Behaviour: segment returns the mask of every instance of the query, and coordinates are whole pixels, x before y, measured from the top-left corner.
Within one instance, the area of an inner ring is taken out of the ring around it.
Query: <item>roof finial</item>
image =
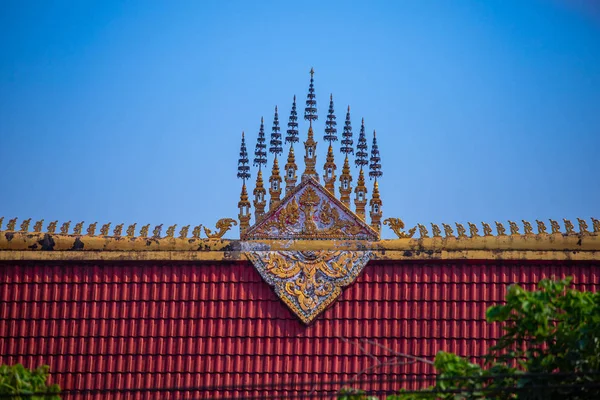
[[[340,151],[346,155],[350,154],[354,154],[353,143],[353,136],[351,123],[350,112],[350,106],[348,106],[344,128],[342,136],[341,145]]]
[[[364,166],[368,165],[368,157],[367,148],[368,148],[365,134],[364,119],[363,117],[361,124],[360,132],[358,141],[357,146],[357,150],[356,154],[355,165],[359,167],[362,170]]]
[[[267,165],[267,160],[266,156],[267,156],[265,140],[264,126],[264,122],[261,116],[261,122],[256,145],[255,150],[255,157],[253,161],[253,165],[258,167],[260,172],[263,165]]]
[[[245,184],[245,180],[250,178],[250,168],[248,165],[249,160],[248,159],[248,154],[246,149],[245,138],[244,132],[242,132],[242,138],[241,142],[240,153],[239,152],[240,157],[238,161],[238,168],[237,177],[242,179]]]
[[[294,94],[292,108],[290,114],[289,121],[287,125],[288,126],[287,135],[284,141],[292,146],[299,141],[298,136],[298,129],[296,105],[296,97]]]
[[[375,178],[375,181],[382,176],[381,164],[380,163],[381,160],[378,148],[376,136],[376,132],[374,130],[373,135],[373,140],[372,145],[370,163],[371,161],[369,175],[371,179]]]
[[[275,105],[275,111],[272,130],[271,136],[270,147],[269,151],[276,156],[275,158],[283,152],[282,146],[282,142],[281,138],[282,138],[280,131],[278,113],[278,109]]]
[[[330,146],[332,142],[338,140],[337,136],[337,132],[336,125],[337,125],[332,94],[330,96],[330,101],[325,130],[324,140],[329,141]]]
[[[317,112],[317,105],[315,92],[314,87],[314,70],[312,67],[310,72],[311,76],[309,90],[307,96],[305,112],[304,119],[309,121],[310,126],[312,126],[312,121],[316,120],[318,119]]]

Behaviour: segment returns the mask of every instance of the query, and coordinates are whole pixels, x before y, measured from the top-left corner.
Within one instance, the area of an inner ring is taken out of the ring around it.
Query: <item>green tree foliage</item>
[[[48,385],[47,380],[49,376],[49,366],[45,365],[41,366],[34,370],[29,370],[19,363],[13,366],[0,365],[0,398],[8,398],[21,400],[60,400],[59,392],[61,388],[56,384]],[[6,395],[23,395],[21,396],[11,396],[7,397]]]
[[[487,355],[484,366],[471,363],[466,359],[450,353],[440,352],[435,357],[436,381],[435,385],[417,392],[404,392],[387,397],[388,400],[447,399],[600,399],[600,293],[582,292],[570,288],[571,277],[561,281],[541,280],[536,291],[528,291],[517,285],[509,286],[505,304],[491,307],[487,310],[487,321],[491,323],[502,323],[504,333]],[[351,400],[367,400],[364,392],[348,392],[339,398]]]

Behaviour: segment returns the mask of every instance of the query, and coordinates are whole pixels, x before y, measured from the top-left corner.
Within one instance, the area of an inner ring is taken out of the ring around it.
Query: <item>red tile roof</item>
[[[339,381],[347,381],[374,364],[373,355],[389,362],[394,356],[380,345],[400,353],[432,359],[439,350],[454,352],[478,360],[499,333],[498,327],[485,323],[485,308],[502,300],[509,283],[520,283],[530,290],[541,278],[574,276],[577,289],[600,290],[600,262],[501,262],[429,261],[425,262],[370,262],[355,283],[346,289],[340,298],[309,327],[300,323],[262,280],[251,264],[245,262],[210,264],[110,262],[78,265],[70,262],[18,263],[0,263],[0,363],[22,363],[29,367],[49,363],[53,380],[64,389],[122,389],[153,388],[161,391],[149,393],[144,391],[97,393],[90,398],[141,399],[220,398],[291,394],[318,397],[339,390]],[[433,372],[428,365],[417,362],[373,369],[359,378],[370,382],[353,385],[376,390],[422,387]],[[322,385],[328,381],[338,381],[332,385]]]

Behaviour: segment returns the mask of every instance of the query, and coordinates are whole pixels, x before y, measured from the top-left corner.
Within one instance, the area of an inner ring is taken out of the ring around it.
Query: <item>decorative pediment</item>
[[[290,309],[306,324],[310,323],[313,319],[327,308],[342,292],[342,288],[352,283],[360,273],[371,257],[371,251],[266,251],[264,252],[247,252],[246,254],[266,282],[273,287],[275,292]]]
[[[378,240],[380,235],[327,190],[312,178],[307,178],[283,199],[279,205],[266,214],[242,236],[242,240],[271,239],[337,239],[360,240]]]

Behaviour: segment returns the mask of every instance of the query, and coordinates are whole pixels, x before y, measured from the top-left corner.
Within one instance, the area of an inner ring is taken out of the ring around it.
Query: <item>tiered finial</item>
[[[250,211],[250,202],[249,202],[245,183],[246,179],[250,179],[250,170],[248,156],[245,141],[244,132],[242,132],[242,137],[240,151],[240,157],[238,161],[238,170],[237,177],[243,180],[242,190],[238,204],[239,212],[238,216],[240,223],[240,231],[242,234],[250,227],[249,223],[251,218]]]
[[[271,185],[269,190],[270,196],[270,201],[269,205],[270,209],[276,206],[280,200],[282,179],[279,173],[278,157],[283,151],[279,124],[278,109],[276,105],[271,136],[270,146],[269,151],[275,155],[273,165],[271,176],[269,180]]]
[[[350,154],[354,154],[353,143],[353,136],[350,115],[350,106],[348,106],[344,128],[342,136],[343,138],[341,141],[341,147],[340,151],[346,155]]]
[[[285,140],[286,143],[292,146],[299,141],[298,134],[299,136],[298,127],[296,105],[296,97],[294,94],[292,108],[290,114],[289,120],[287,126],[288,126],[287,133]]]
[[[278,109],[275,105],[275,111],[272,130],[271,137],[270,146],[269,152],[275,155],[275,158],[283,152],[282,146],[282,139],[281,141],[282,136],[280,132],[278,113]]]
[[[335,172],[336,168],[334,157],[334,154],[332,146],[332,142],[338,140],[337,135],[337,130],[336,126],[337,124],[334,109],[333,97],[330,94],[330,101],[325,130],[324,140],[329,142],[329,145],[326,160],[324,167],[324,174],[325,188],[333,194],[336,192],[334,187],[336,178]]]
[[[361,168],[359,172],[359,176],[357,186],[354,191],[356,196],[354,200],[355,207],[355,211],[358,216],[364,220],[365,220],[365,212],[367,201],[367,189],[365,185],[365,181],[363,169]]]
[[[311,76],[308,94],[307,96],[305,112],[304,119],[309,121],[311,127],[312,126],[312,122],[318,119],[317,110],[317,105],[315,92],[314,87],[314,70],[312,67],[310,72]]]
[[[261,116],[261,122],[255,149],[255,157],[253,162],[254,166],[258,166],[259,172],[264,164],[266,167],[267,161],[266,142],[264,128],[264,121]]]
[[[364,166],[368,165],[368,157],[367,148],[368,148],[365,134],[364,117],[361,123],[361,127],[358,141],[355,161],[355,165],[359,167],[362,170]]]
[[[369,175],[371,179],[376,179],[382,176],[381,164],[380,163],[381,160],[378,148],[376,137],[376,133],[374,130],[373,135],[373,140],[372,145],[370,163],[371,161]]]
[[[345,154],[345,158],[341,176],[340,177],[340,185],[339,189],[340,193],[340,200],[350,208],[350,194],[352,191],[351,183],[353,179],[350,170],[348,155],[354,153],[352,135],[352,129],[350,117],[350,106],[348,106],[344,128],[342,136],[340,151]]]
[[[337,130],[336,125],[337,125],[332,94],[330,96],[330,101],[325,130],[324,140],[329,142],[330,146],[332,142],[333,142],[338,140],[337,135]]]

